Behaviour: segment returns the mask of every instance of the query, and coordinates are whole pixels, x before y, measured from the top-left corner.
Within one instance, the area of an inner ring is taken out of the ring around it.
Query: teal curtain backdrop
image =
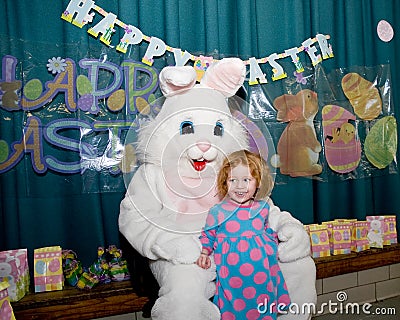
[[[170,46],[180,48],[196,55],[212,56],[216,58],[235,56],[245,60],[251,57],[263,57],[300,45],[306,38],[312,38],[318,33],[329,34],[334,56],[320,63],[325,70],[363,66],[372,67],[388,63],[391,71],[393,112],[397,117],[400,113],[400,59],[400,1],[388,0],[219,0],[155,0],[151,1],[127,0],[95,0],[96,5],[117,15],[120,20],[137,27],[146,35],[158,37]],[[88,265],[95,259],[98,245],[121,244],[117,223],[120,202],[124,194],[124,186],[120,176],[115,177],[106,172],[63,174],[48,170],[39,174],[33,170],[31,154],[25,154],[16,166],[0,175],[0,250],[27,247],[32,254],[34,248],[56,245],[75,250],[84,264]],[[119,54],[88,34],[87,30],[91,25],[80,28],[59,18],[70,1],[32,0],[2,0],[0,4],[0,56],[11,55],[18,59],[16,78],[24,83],[34,78],[50,80],[45,64],[52,57],[68,57],[76,61],[85,58],[109,59],[118,63],[127,58],[140,61],[148,45],[145,41],[125,54]],[[337,218],[351,217],[363,220],[366,215],[383,214],[396,214],[400,213],[400,175],[383,170],[382,174],[362,178],[321,180],[305,178],[288,178],[285,183],[277,184],[273,192],[273,199],[281,208],[289,211],[304,223],[320,222]],[[28,118],[32,114],[42,119],[43,124],[58,118],[80,118],[83,114],[67,112],[62,94],[40,109],[29,112],[1,110],[0,139],[6,141],[20,141]],[[66,162],[79,160],[79,153],[43,144],[43,154],[54,154],[59,159]],[[394,40],[384,43],[377,37],[376,26],[381,19],[388,21],[395,30]],[[118,27],[113,39],[120,39],[124,31]],[[91,138],[101,147],[103,136]],[[74,139],[79,130],[64,133]],[[97,13],[93,21],[101,20]]]

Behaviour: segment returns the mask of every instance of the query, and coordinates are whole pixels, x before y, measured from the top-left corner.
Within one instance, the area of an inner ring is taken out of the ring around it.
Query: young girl
[[[267,165],[260,156],[245,150],[231,153],[224,161],[217,178],[217,187],[219,195],[223,198],[221,202],[210,209],[204,230],[199,238],[203,246],[201,254],[197,261],[198,266],[206,269],[211,266],[210,254],[214,251],[214,258],[217,270],[217,289],[214,298],[214,303],[220,308],[222,320],[233,319],[277,319],[277,307],[282,308],[290,303],[288,292],[282,273],[278,265],[277,250],[277,238],[272,229],[268,228],[268,222],[269,204],[264,200],[270,193],[273,186],[273,181]]]

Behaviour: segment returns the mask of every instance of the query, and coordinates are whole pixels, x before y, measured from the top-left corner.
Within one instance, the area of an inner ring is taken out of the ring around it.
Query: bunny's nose
[[[203,141],[198,141],[196,144],[199,149],[203,152],[205,152],[209,150],[211,146],[211,143],[209,141],[205,140]]]

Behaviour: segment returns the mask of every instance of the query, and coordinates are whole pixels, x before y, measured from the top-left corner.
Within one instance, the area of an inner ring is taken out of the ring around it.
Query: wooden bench
[[[134,290],[130,281],[123,282],[114,282],[109,284],[99,285],[90,290],[83,291],[72,287],[66,287],[61,291],[57,291],[38,293],[30,293],[18,302],[11,303],[17,320],[32,319],[92,319],[141,311],[143,307],[149,300],[147,297],[138,295]],[[342,274],[374,268],[391,264],[400,263],[400,244],[386,246],[382,249],[371,249],[363,252],[320,258],[315,259],[317,274],[317,279],[325,278]]]

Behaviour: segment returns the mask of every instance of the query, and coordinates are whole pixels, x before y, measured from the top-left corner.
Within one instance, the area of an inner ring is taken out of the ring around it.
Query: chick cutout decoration
[[[354,126],[348,121],[357,119],[354,115],[342,107],[335,105],[326,105],[322,110],[322,121],[324,137],[326,159],[330,168],[334,171],[340,173],[347,173],[352,171],[357,168],[361,158],[361,144]]]

